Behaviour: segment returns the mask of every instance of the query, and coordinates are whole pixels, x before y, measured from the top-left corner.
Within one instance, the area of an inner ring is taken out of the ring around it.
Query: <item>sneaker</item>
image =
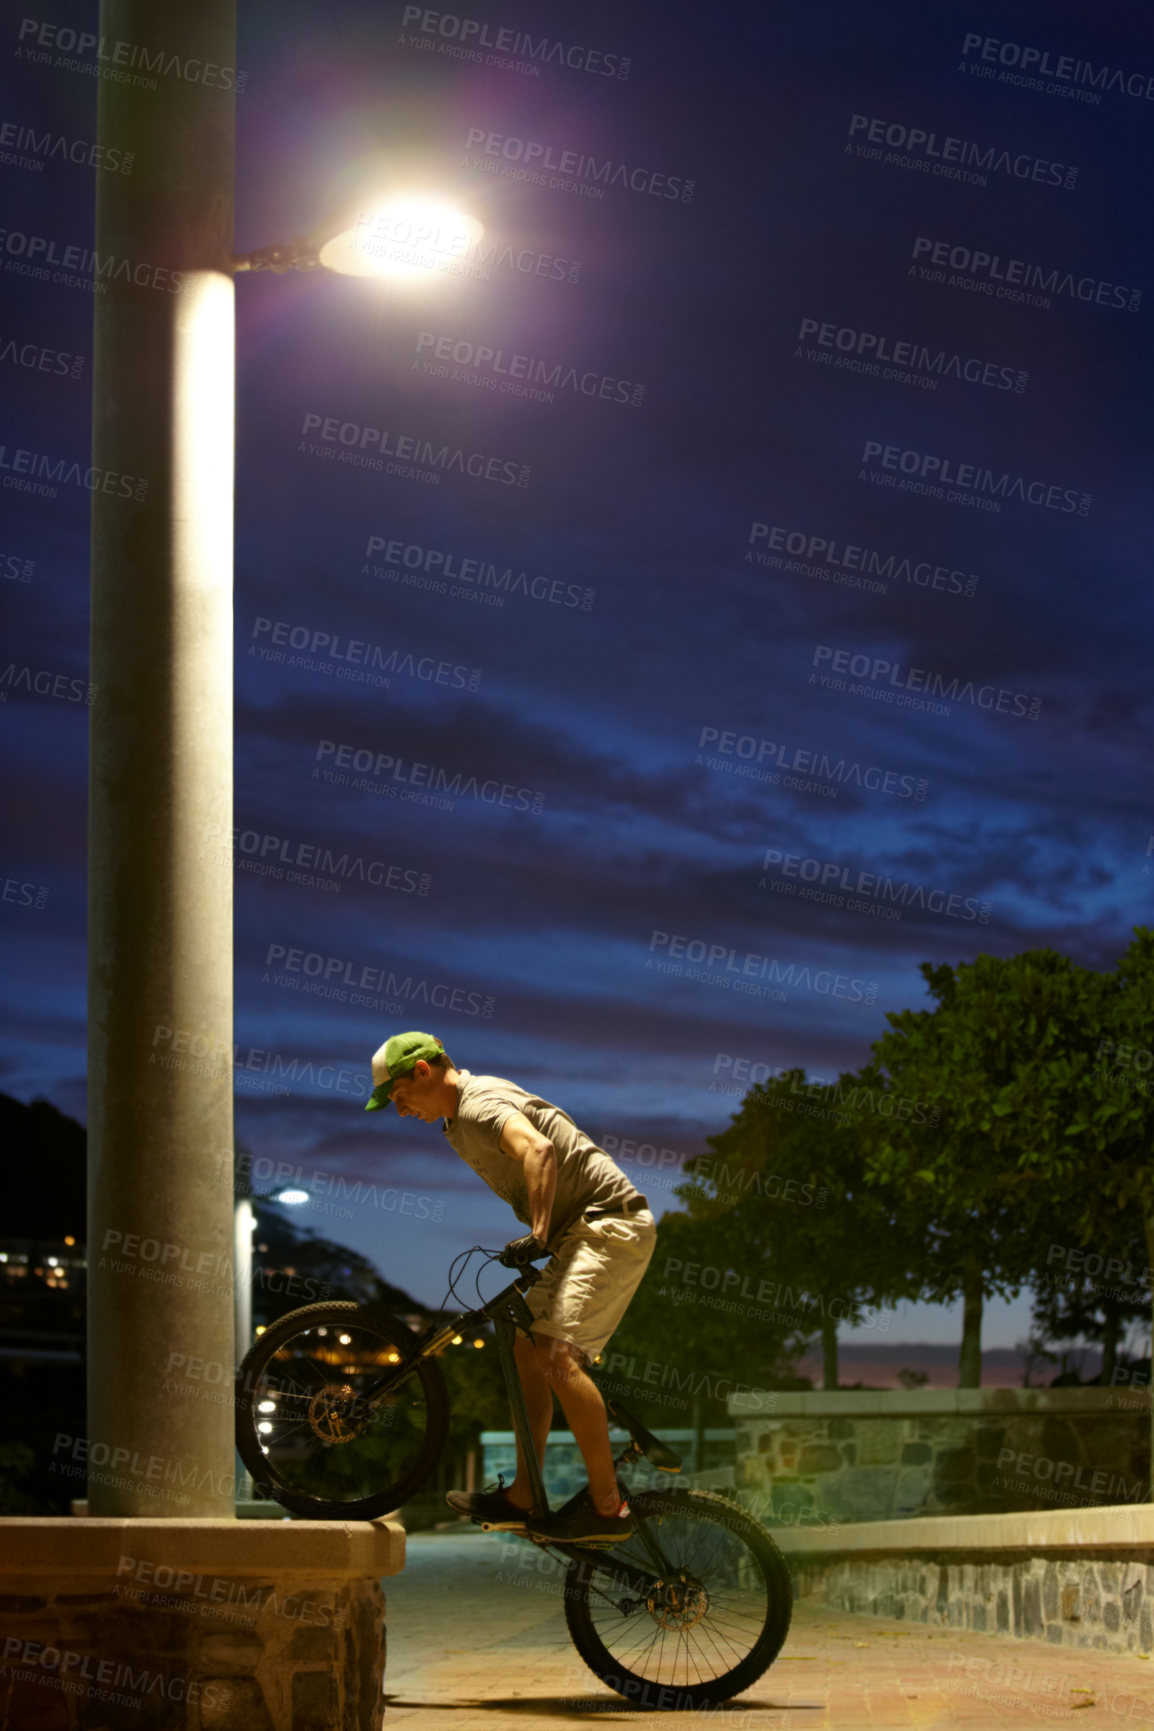
[[[446,1502],[456,1513],[481,1523],[486,1530],[505,1531],[521,1531],[525,1529],[528,1511],[520,1509],[509,1501],[504,1485],[503,1475],[498,1474],[497,1485],[480,1492],[449,1491],[446,1495]]]
[[[525,1529],[528,1537],[559,1543],[614,1543],[630,1538],[635,1530],[628,1503],[623,1500],[616,1515],[603,1516],[588,1502],[526,1522]]]

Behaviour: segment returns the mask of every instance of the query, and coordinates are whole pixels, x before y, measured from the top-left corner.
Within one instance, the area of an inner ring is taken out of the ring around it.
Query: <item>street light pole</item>
[[[234,331],[232,278],[234,93],[218,72],[235,67],[235,0],[102,0],[99,30],[110,58],[119,42],[163,54],[155,83],[107,75],[100,80],[98,142],[132,158],[129,169],[97,169],[96,253],[130,266],[110,271],[95,302],[94,355],[91,678],[96,687],[91,726],[89,845],[89,1462],[115,1458],[117,1472],[90,1472],[89,1509],[93,1516],[233,1516],[232,1408],[162,1393],[169,1353],[178,1351],[232,1368],[233,1189],[219,1180],[221,1152],[232,1148],[232,542]],[[190,1500],[173,1504],[174,1482]]]
[[[233,1139],[232,826],[234,271],[312,269],[427,280],[443,275],[484,232],[478,217],[429,196],[395,189],[291,242],[233,257],[235,0],[101,0],[98,138],[107,166],[96,170],[96,247],[101,289],[95,303],[90,677],[96,689],[89,735],[89,1512],[103,1517],[172,1514],[171,1481],[180,1481],[187,1517],[233,1515],[231,1408],[216,1402],[171,1398],[163,1386],[171,1353],[229,1369],[251,1335],[251,1236],[234,1235],[231,1176]],[[233,1270],[241,1285],[234,1333]],[[92,1470],[114,1457],[116,1473]]]

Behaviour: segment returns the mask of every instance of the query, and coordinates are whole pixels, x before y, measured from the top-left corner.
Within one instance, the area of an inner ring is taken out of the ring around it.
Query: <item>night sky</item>
[[[427,1027],[463,1067],[509,1076],[559,1103],[612,1152],[632,1138],[663,1174],[724,1126],[753,1067],[798,1065],[827,1080],[865,1060],[887,1012],[926,1002],[918,965],[1048,946],[1108,969],[1151,909],[1149,584],[1154,26],[1146,6],[538,4],[493,0],[452,13],[375,0],[241,4],[237,250],[311,231],[333,210],[410,176],[478,201],[487,232],[469,268],[406,288],[320,272],[238,278],[236,955],[237,1127],[261,1178],[296,1176],[313,1196],[294,1218],[370,1254],[390,1279],[434,1303],[457,1248],[505,1242],[515,1223],[428,1126],[362,1114],[370,1053],[390,1032]],[[92,286],[84,269],[28,276],[32,238],[90,250],[95,169],[31,149],[22,131],[94,141],[96,81],[52,45],[51,27],[96,30],[95,5],[61,6],[5,25],[1,241],[4,649],[0,661],[5,823],[1,1087],[84,1117],[88,493],[63,482],[52,500],[9,489],[17,448],[84,462],[89,447]],[[910,1338],[955,1338],[957,1322],[921,1311],[903,1323]],[[989,1319],[987,1346],[1023,1335],[1026,1301]],[[625,1165],[660,1209],[672,1200],[637,1159]],[[909,885],[894,920],[877,885]]]

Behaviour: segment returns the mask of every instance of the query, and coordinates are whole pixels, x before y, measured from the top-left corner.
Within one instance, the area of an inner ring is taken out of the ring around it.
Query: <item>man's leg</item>
[[[538,1334],[536,1346],[520,1334],[517,1340],[517,1362],[539,1461],[543,1456],[552,1416],[552,1396],[554,1389],[585,1462],[592,1500],[599,1514],[616,1514],[620,1501],[604,1401],[596,1385],[583,1369],[574,1348],[559,1339]],[[532,1495],[518,1449],[518,1477],[508,1494],[518,1506],[530,1507]],[[543,1414],[539,1430],[535,1418]]]
[[[527,1335],[518,1331],[515,1341],[515,1361],[524,1396],[527,1415],[538,1463],[542,1460],[553,1417],[553,1390],[539,1351]],[[519,1436],[516,1437],[517,1470],[515,1479],[507,1492],[510,1501],[518,1507],[528,1510],[532,1506],[533,1494]]]

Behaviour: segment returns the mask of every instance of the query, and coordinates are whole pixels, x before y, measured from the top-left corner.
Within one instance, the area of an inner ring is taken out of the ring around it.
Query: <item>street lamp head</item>
[[[290,1206],[296,1206],[303,1205],[309,1201],[309,1193],[304,1189],[290,1187],[272,1193],[271,1200]]]
[[[394,285],[426,284],[437,278],[463,275],[485,230],[479,216],[462,201],[429,191],[392,191],[375,199],[364,199],[318,227],[312,234],[234,258],[235,271],[309,269],[323,268],[346,275],[387,280]]]
[[[470,210],[443,197],[416,192],[389,195],[374,203],[366,203],[349,222],[318,248],[319,264],[344,275],[383,277],[393,283],[424,283],[439,275],[459,275],[483,235],[483,225]]]

